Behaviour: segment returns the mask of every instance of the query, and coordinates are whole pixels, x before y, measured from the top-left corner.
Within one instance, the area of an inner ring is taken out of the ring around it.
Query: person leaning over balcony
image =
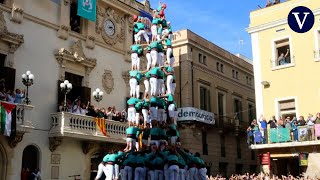
[[[307,134],[307,139],[310,141],[314,140],[314,134],[315,136],[314,127],[314,123],[312,119],[310,118],[308,118],[307,123],[308,128],[306,129],[308,129]]]
[[[278,58],[278,62],[279,64],[277,65],[284,65],[288,63],[286,60],[287,57],[289,53],[289,49],[287,49],[285,56],[284,53],[281,53],[279,57]]]
[[[278,124],[277,128],[284,128],[284,122],[282,118],[283,117],[279,117]]]
[[[88,112],[88,108],[90,103],[89,100],[86,106],[84,103],[81,103],[81,107],[80,111],[82,115],[86,115]]]
[[[285,124],[285,128],[289,129],[291,141],[293,138],[293,134],[292,127],[291,123],[292,124],[290,120],[290,117],[286,117]]]
[[[298,126],[304,126],[306,123],[306,121],[305,121],[303,116],[300,116],[298,122]]]
[[[259,120],[260,122],[260,131],[262,135],[263,141],[262,143],[266,143],[267,139],[267,123],[266,118],[262,116]]]
[[[315,124],[320,124],[320,113],[318,112],[315,119]]]
[[[268,124],[270,124],[270,128],[277,128],[277,123],[276,125],[277,119],[276,121],[275,116],[271,116],[273,117],[268,121]]]
[[[8,97],[6,91],[5,84],[5,80],[4,79],[0,79],[0,101],[7,101]]]
[[[14,103],[18,103],[21,104],[23,99],[25,98],[25,91],[23,90],[22,92],[20,89],[16,89],[14,97]]]
[[[294,141],[298,141],[298,132],[297,123],[297,119],[298,118],[294,117],[291,123],[292,128],[293,140]]]
[[[7,93],[7,98],[9,103],[14,103],[15,99],[15,93],[10,90],[8,90]]]
[[[79,96],[73,103],[72,108],[72,113],[79,114],[81,114],[81,100]]]

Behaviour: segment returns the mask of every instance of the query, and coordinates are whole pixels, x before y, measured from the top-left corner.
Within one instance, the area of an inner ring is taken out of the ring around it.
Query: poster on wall
[[[316,139],[320,138],[320,124],[316,124],[314,125],[315,133],[315,137]]]
[[[302,166],[308,166],[308,153],[300,153],[299,156],[299,165]]]
[[[306,141],[307,139],[307,129],[308,131],[307,126],[299,126],[298,129],[298,137],[299,141]]]

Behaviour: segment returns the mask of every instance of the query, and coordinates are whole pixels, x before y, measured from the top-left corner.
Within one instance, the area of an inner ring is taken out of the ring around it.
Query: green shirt
[[[169,33],[173,32],[172,31],[172,29],[171,25],[168,29]]]
[[[138,22],[136,24],[138,29],[141,30],[145,28],[145,27],[144,23]]]
[[[142,107],[149,107],[150,103],[145,100],[143,100],[142,103]]]
[[[158,43],[160,42],[157,41],[152,42],[150,43],[150,47],[151,49],[156,48],[158,47]]]
[[[174,71],[173,67],[169,66],[165,66],[165,69],[167,73],[173,73]]]
[[[150,135],[150,129],[144,129],[142,137],[142,139],[147,140],[148,140],[148,139]]]
[[[174,96],[172,94],[168,94],[167,99],[168,102],[170,103],[174,102]]]
[[[172,155],[167,156],[167,161],[170,161],[168,162],[173,161],[177,161],[178,163],[178,157],[176,155],[170,154]]]
[[[151,75],[155,75],[158,76],[159,75],[160,67],[155,67],[151,69],[150,72]]]
[[[109,160],[109,156],[111,155],[107,154],[105,157],[104,155],[103,162],[108,162]]]
[[[159,156],[155,158],[151,163],[153,167],[153,168],[158,169],[162,169],[164,165],[164,160],[160,157]]]
[[[139,102],[135,104],[135,109],[139,111],[140,110],[142,109],[142,102]]]
[[[165,77],[165,73],[161,70],[160,71],[160,67],[158,73],[159,79],[161,79]]]
[[[157,48],[158,52],[163,52],[164,47],[163,47],[162,43],[158,43],[158,44]]]
[[[134,44],[136,45],[132,45],[131,48],[132,51],[136,51],[137,53],[141,48],[142,50],[142,46],[138,44]]]
[[[137,81],[140,82],[144,75],[139,71],[138,70],[136,77]]]
[[[137,26],[138,25],[134,25],[134,32],[137,33],[139,32],[139,30]]]
[[[159,18],[153,18],[152,23],[152,24],[156,24],[156,26],[159,22]]]
[[[165,41],[165,45],[168,46],[172,46],[172,44],[171,40],[167,38],[168,39],[163,40]]]
[[[129,71],[130,78],[131,77],[136,77],[139,71],[135,70],[133,70]]]
[[[158,27],[158,34],[162,34],[163,28],[162,27]]]
[[[159,128],[151,128],[150,131],[150,135],[154,136],[158,136],[159,134]]]
[[[160,106],[164,107],[165,110],[166,108],[166,103],[164,99],[160,98],[159,98],[158,102],[158,106]]]
[[[151,78],[151,71],[149,71],[145,73],[145,77],[147,78]]]
[[[135,98],[130,98],[127,102],[128,105],[134,105],[142,100]]]
[[[166,130],[165,129],[161,129],[160,127],[159,131],[159,135],[161,140],[166,140],[167,138]]]
[[[162,21],[162,27],[167,27],[167,22],[164,18]]]
[[[157,104],[158,102],[158,98],[156,97],[151,97],[150,99],[150,103],[153,104]]]
[[[117,154],[110,154],[108,161],[109,162],[116,162],[117,160],[120,156]]]

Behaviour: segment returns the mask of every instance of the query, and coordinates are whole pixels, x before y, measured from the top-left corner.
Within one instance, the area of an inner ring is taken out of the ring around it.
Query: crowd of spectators
[[[320,178],[315,178],[307,177],[306,178],[304,174],[302,174],[299,176],[295,177],[291,175],[285,176],[283,175],[279,177],[280,176],[265,174],[261,173],[257,174],[252,174],[246,173],[242,175],[239,174],[233,175],[227,178],[220,175],[207,177],[207,180],[228,180],[226,179],[233,180],[313,180],[318,179]]]
[[[1,79],[0,82],[0,99],[1,101],[5,101],[11,103],[16,103],[20,104],[22,103],[24,98],[25,98],[25,91],[23,90],[17,89],[14,91],[10,90],[6,90],[5,84],[5,80],[3,79]]]
[[[127,113],[125,110],[121,111],[117,111],[115,107],[116,106],[105,108],[101,108],[95,107],[88,102],[86,103],[82,101],[80,97],[73,101],[73,102],[69,99],[67,99],[66,107],[67,105],[67,107],[65,111],[68,112],[76,114],[89,116],[94,117],[105,118],[105,119],[117,121],[122,122],[126,122]],[[58,109],[61,113],[64,109],[64,102],[61,102]]]
[[[267,122],[265,117],[261,116],[258,120],[254,119],[251,123],[247,130],[248,135],[248,139],[247,140],[248,144],[252,144],[255,143],[255,138],[256,134],[262,135],[261,136],[261,143],[267,143],[268,137],[268,124],[270,129],[281,128],[285,128],[289,129],[291,141],[298,141],[298,127],[301,126],[307,126],[308,131],[307,134],[307,140],[315,140],[315,134],[314,127],[315,124],[320,124],[320,113],[317,113],[315,117],[311,114],[309,114],[307,119],[305,120],[304,116],[300,116],[298,119],[295,117],[291,118],[287,116],[284,120],[281,116],[278,120],[274,116]],[[320,137],[316,137],[318,140],[319,138]]]

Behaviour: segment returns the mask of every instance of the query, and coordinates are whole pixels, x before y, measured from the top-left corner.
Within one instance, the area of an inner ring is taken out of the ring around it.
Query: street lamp
[[[92,93],[94,94],[92,94],[96,102],[97,101],[98,103],[102,100],[103,96],[103,92],[98,88]]]
[[[31,86],[33,84],[34,76],[35,75],[31,74],[32,73],[28,70],[27,72],[26,70],[26,73],[22,75],[22,80],[23,84],[27,87],[27,90],[25,102],[28,106],[31,102],[28,96],[28,92],[29,86]]]
[[[67,109],[66,99],[66,95],[70,92],[72,88],[72,84],[68,82],[70,81],[66,80],[64,82],[60,84],[61,91],[63,92],[65,96],[64,95],[64,100],[63,111],[66,111]]]

